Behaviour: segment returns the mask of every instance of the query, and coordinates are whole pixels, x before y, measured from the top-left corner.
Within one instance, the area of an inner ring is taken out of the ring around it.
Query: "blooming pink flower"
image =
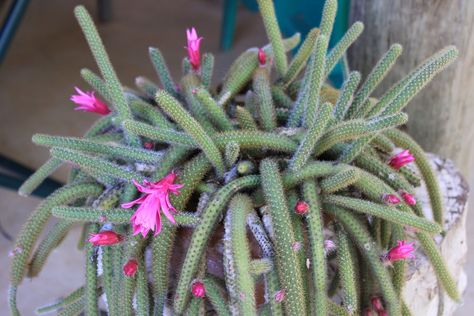
[[[409,163],[413,162],[416,158],[410,153],[408,149],[406,149],[401,152],[395,155],[390,158],[388,164],[395,169],[399,169]]]
[[[81,110],[89,112],[93,112],[102,115],[106,115],[111,112],[107,105],[99,99],[95,97],[94,92],[84,92],[77,87],[74,88],[78,94],[76,95],[72,95],[70,99],[73,102],[78,105],[74,110]]]
[[[274,297],[275,301],[279,303],[283,301],[285,298],[286,294],[284,289],[277,291],[274,295]]]
[[[119,243],[123,240],[123,236],[111,230],[106,230],[95,234],[91,233],[89,239],[87,240],[95,246],[109,245],[113,245]]]
[[[125,276],[129,277],[133,277],[134,276],[136,272],[138,267],[138,263],[136,259],[130,259],[123,267],[123,271]]]
[[[184,187],[180,184],[174,184],[176,177],[176,173],[172,172],[159,181],[155,182],[144,181],[143,186],[133,179],[133,182],[139,191],[146,194],[135,200],[121,205],[124,208],[130,208],[136,204],[140,204],[140,206],[132,216],[130,219],[133,225],[133,235],[141,233],[144,238],[150,230],[155,231],[155,236],[161,232],[161,218],[160,209],[169,220],[169,221],[175,224],[175,220],[172,214],[177,212],[169,200],[169,194],[170,192],[176,195],[180,194],[178,188]]]
[[[400,203],[400,200],[396,195],[392,194],[383,194],[382,199],[384,203],[390,205],[394,205]]]
[[[199,70],[201,61],[200,56],[200,43],[203,38],[202,37],[198,37],[197,33],[194,27],[190,29],[192,30],[186,29],[187,35],[187,43],[188,57],[191,64],[194,70]]]
[[[375,310],[375,311],[379,312],[384,310],[384,308],[381,300],[380,297],[375,296],[371,298],[371,302],[372,306]]]
[[[261,48],[259,48],[258,53],[258,58],[259,64],[260,66],[264,66],[266,63],[267,56],[266,55],[263,49]]]
[[[386,310],[380,310],[382,311],[378,311],[378,316],[388,316],[388,314]]]
[[[382,258],[382,260],[388,263],[391,263],[395,261],[402,260],[409,258],[415,258],[414,252],[415,250],[413,246],[414,242],[409,243],[403,240],[399,241],[401,240],[397,241],[397,246],[394,247],[389,250]]]
[[[334,251],[336,249],[336,245],[333,241],[328,239],[324,241],[324,252],[326,256],[330,253]]]
[[[400,191],[400,194],[401,196],[407,204],[412,205],[416,205],[416,200],[413,195],[405,191]]]
[[[294,210],[297,214],[302,215],[307,213],[309,209],[309,205],[304,201],[300,201],[302,200],[298,201],[297,202],[295,206]]]
[[[191,290],[193,295],[196,297],[204,297],[206,292],[205,285],[200,281],[196,281],[194,282],[193,282]]]

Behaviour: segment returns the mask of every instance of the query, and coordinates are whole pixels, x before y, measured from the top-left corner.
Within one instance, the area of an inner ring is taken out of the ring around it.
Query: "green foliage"
[[[112,113],[98,120],[83,137],[66,137],[35,134],[33,142],[51,148],[51,157],[20,189],[20,194],[28,195],[62,164],[74,165],[67,184],[42,202],[19,233],[12,254],[9,304],[12,315],[20,315],[17,305],[17,289],[25,275],[33,277],[39,274],[49,256],[76,223],[84,225],[80,243],[87,258],[85,285],[59,301],[38,309],[38,313],[58,311],[59,315],[99,315],[99,297],[105,292],[109,315],[162,315],[165,308],[177,315],[204,315],[207,307],[219,315],[354,315],[363,310],[372,295],[381,293],[390,315],[410,315],[401,298],[407,261],[397,261],[390,267],[381,262],[382,251],[407,237],[403,227],[416,228],[414,237],[432,263],[440,284],[453,299],[459,299],[455,280],[450,274],[433,240],[434,235],[442,232],[443,205],[436,177],[424,152],[416,142],[397,128],[409,119],[401,110],[431,79],[457,57],[457,49],[448,47],[429,58],[377,100],[371,95],[395,63],[402,49],[397,43],[383,56],[359,88],[361,74],[353,70],[339,91],[326,82],[327,76],[363,30],[363,24],[357,21],[329,53],[327,48],[337,10],[337,0],[326,1],[320,27],[311,31],[292,60],[288,63],[287,52],[299,44],[299,34],[283,40],[276,19],[272,0],[257,0],[270,43],[262,48],[267,57],[266,65],[258,65],[258,48],[251,48],[240,55],[231,66],[218,88],[213,88],[214,55],[203,52],[200,69],[194,69],[186,57],[183,62],[184,78],[174,81],[159,49],[149,48],[150,58],[161,85],[139,75],[136,81],[139,92],[122,87],[89,15],[81,5],[75,12],[99,68],[100,76],[87,69],[81,71],[82,78],[111,106]],[[172,171],[177,173],[176,183],[184,184],[179,195],[170,194],[169,201],[177,209],[175,225],[162,216],[163,226],[159,235],[134,235],[130,219],[136,209],[123,209],[120,205],[141,196],[131,181],[158,181]],[[426,219],[419,205],[385,205],[382,194],[399,194],[399,189],[413,194],[422,181],[427,186],[435,222]],[[395,171],[385,161],[396,147],[407,148],[415,157],[420,176],[407,166]],[[87,241],[86,233],[112,229],[126,238],[118,245],[95,247]],[[138,270],[132,278],[124,276],[123,265],[132,258],[138,261]],[[203,281],[207,292],[203,298],[191,295],[194,280]],[[325,250],[326,232],[335,237],[337,251],[329,254]],[[52,217],[58,219],[40,242],[40,236]],[[296,213],[298,201],[308,203],[308,212]],[[341,286],[342,306],[331,300]],[[223,251],[222,262],[213,255],[215,248]]]

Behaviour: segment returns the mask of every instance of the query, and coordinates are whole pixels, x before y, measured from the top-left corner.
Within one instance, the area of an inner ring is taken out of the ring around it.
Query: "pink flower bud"
[[[138,267],[138,263],[136,259],[130,259],[123,267],[123,271],[125,276],[129,277],[133,277],[134,276],[136,272]]]
[[[90,238],[87,240],[95,246],[112,245],[119,243],[123,240],[123,236],[113,231],[109,230],[105,231],[103,231],[96,234],[90,234]]]
[[[266,55],[263,49],[261,48],[259,48],[258,53],[258,58],[259,64],[260,66],[264,66],[266,63],[267,56]]]
[[[301,215],[306,214],[309,210],[309,205],[304,201],[298,201],[295,206],[294,210],[297,214]]]
[[[379,312],[383,310],[384,310],[384,308],[381,300],[380,297],[379,297],[376,296],[371,298],[371,302],[372,306],[375,310],[375,311]]]
[[[200,281],[194,281],[192,285],[192,290],[191,288],[192,294],[196,297],[201,297],[201,298],[205,296],[206,290],[204,284]]]
[[[410,205],[416,205],[416,200],[413,195],[405,191],[400,191],[400,193],[399,193],[405,202]]]
[[[382,199],[385,204],[390,205],[395,205],[401,202],[400,201],[400,200],[396,195],[392,194],[383,194]]]
[[[409,163],[413,162],[416,158],[406,149],[390,158],[388,164],[395,169],[399,170],[402,167]]]
[[[296,252],[300,250],[302,246],[301,242],[297,242],[299,241],[295,242],[292,245],[292,249],[295,253]]]
[[[336,249],[336,244],[331,240],[325,240],[324,243],[324,251],[326,256],[332,252]]]
[[[154,143],[152,142],[145,142],[143,145],[143,146],[145,149],[149,149],[149,150],[154,148]]]
[[[275,301],[279,303],[283,301],[285,298],[286,294],[284,289],[277,291],[274,295],[274,297]]]

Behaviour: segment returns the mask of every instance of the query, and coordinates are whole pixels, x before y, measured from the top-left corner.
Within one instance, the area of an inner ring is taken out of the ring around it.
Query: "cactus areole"
[[[75,13],[100,71],[98,75],[87,69],[80,71],[91,92],[79,90],[71,99],[83,110],[98,113],[98,120],[82,138],[34,134],[33,142],[51,149],[51,158],[19,188],[22,195],[28,195],[63,163],[72,166],[68,183],[45,199],[32,214],[18,235],[11,255],[12,265],[8,305],[13,315],[19,315],[17,290],[26,276],[37,276],[53,249],[57,247],[75,224],[84,226],[79,245],[87,258],[85,271],[70,271],[85,274],[85,284],[72,293],[65,293],[60,300],[36,310],[39,314],[58,310],[61,315],[97,315],[105,307],[110,315],[162,315],[165,309],[176,315],[201,315],[206,311],[223,315],[354,315],[384,313],[394,316],[411,314],[402,297],[405,266],[415,248],[421,248],[429,257],[442,289],[453,299],[460,300],[455,281],[446,267],[433,239],[442,232],[443,211],[438,184],[423,150],[406,134],[397,128],[408,120],[403,108],[434,76],[454,61],[459,52],[453,47],[447,47],[434,54],[383,94],[374,96],[373,92],[394,65],[402,50],[399,44],[392,45],[363,82],[358,71],[347,72],[344,85],[338,91],[326,81],[328,75],[363,30],[362,22],[354,23],[336,46],[327,50],[337,8],[337,0],[326,0],[320,27],[311,31],[290,61],[287,53],[301,43],[299,34],[282,39],[271,0],[257,0],[270,44],[245,50],[229,68],[219,85],[211,86],[215,56],[206,51],[206,36],[191,26],[183,35],[183,78],[173,79],[159,49],[150,47],[150,58],[160,83],[143,77],[136,78],[136,89],[124,88],[115,73],[92,19],[83,6],[76,7]],[[434,220],[426,218],[416,202],[415,187],[424,182],[429,193]],[[49,220],[56,223],[44,234]],[[337,288],[339,301],[333,300]],[[98,304],[105,296],[107,304]]]

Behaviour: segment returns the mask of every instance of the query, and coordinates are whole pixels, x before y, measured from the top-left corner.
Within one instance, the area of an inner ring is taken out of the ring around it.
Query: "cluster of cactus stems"
[[[453,300],[460,300],[459,293],[432,237],[443,232],[443,204],[435,175],[422,149],[406,133],[396,128],[408,120],[403,108],[433,77],[453,61],[458,53],[455,47],[447,47],[429,58],[378,98],[370,97],[403,51],[399,44],[391,46],[362,84],[358,71],[350,72],[339,91],[326,83],[327,76],[363,30],[362,22],[354,23],[335,47],[327,49],[335,16],[337,0],[326,0],[321,25],[310,32],[290,62],[286,54],[300,43],[300,35],[282,39],[271,0],[258,0],[269,42],[266,47],[248,49],[233,63],[218,89],[211,86],[214,58],[211,53],[184,58],[182,81],[174,82],[159,50],[150,47],[151,60],[161,82],[161,87],[144,77],[136,78],[137,90],[121,86],[91,18],[83,6],[76,7],[75,13],[100,70],[100,76],[85,68],[80,75],[111,108],[82,138],[36,134],[32,139],[37,145],[51,147],[51,157],[20,189],[20,194],[28,195],[64,162],[73,165],[67,184],[46,198],[32,214],[19,234],[13,250],[9,303],[12,314],[17,316],[17,289],[24,278],[38,276],[52,250],[59,245],[73,226],[80,222],[84,229],[78,247],[86,252],[85,285],[56,302],[38,309],[38,314],[57,310],[60,315],[99,315],[99,298],[105,297],[109,315],[162,315],[166,309],[177,315],[203,315],[211,310],[219,315],[390,315],[411,315],[401,296],[407,260],[395,260],[393,251],[401,241],[412,240],[429,258],[441,286]],[[157,181],[173,172],[177,174],[176,183],[183,184],[179,194],[170,196],[170,202],[177,211],[174,224],[164,217],[160,233],[134,234],[129,220],[135,211],[120,205],[141,196],[132,182]],[[223,274],[215,273],[207,259],[209,243],[220,226],[224,232],[220,237]],[[433,213],[432,219],[427,219],[413,194],[422,181],[426,183]],[[416,168],[386,162],[401,148],[408,150]],[[114,235],[116,240],[98,247],[86,235],[107,237],[106,233]],[[183,260],[173,261],[180,244],[187,242]],[[46,225],[54,217],[56,222],[42,241],[38,240]],[[181,230],[190,231],[190,238],[180,237]]]

